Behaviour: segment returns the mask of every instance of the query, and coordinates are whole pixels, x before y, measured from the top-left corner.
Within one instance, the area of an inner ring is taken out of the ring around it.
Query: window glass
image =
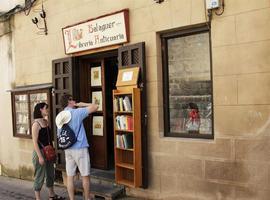
[[[15,95],[16,119],[16,130],[18,134],[30,135],[29,125],[29,121],[28,104],[28,95]]]
[[[211,71],[210,52],[209,33],[207,32],[183,36],[167,39],[167,67],[167,78],[168,76],[167,84],[168,104],[166,108],[168,118],[166,126],[169,131],[168,134],[173,133],[174,135],[181,134],[198,136],[205,135],[212,135],[212,88]]]
[[[13,127],[13,136],[16,137],[29,138],[29,140],[32,136],[31,130],[31,126],[33,122],[33,114],[34,108],[37,103],[44,102],[48,104],[50,109],[50,89],[48,88],[45,89],[27,90],[29,88],[25,88],[25,90],[14,91],[13,90],[11,94],[12,96],[12,109],[13,113],[12,117]],[[50,112],[49,110],[49,115],[47,118],[50,124]]]
[[[48,104],[47,99],[47,93],[33,93],[35,94],[30,94],[30,98],[31,114],[31,125],[33,121],[33,114],[35,105],[38,103],[44,102]]]

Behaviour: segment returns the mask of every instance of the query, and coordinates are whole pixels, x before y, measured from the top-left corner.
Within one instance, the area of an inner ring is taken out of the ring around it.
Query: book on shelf
[[[122,111],[120,112],[124,111],[123,104],[123,98],[121,96],[119,99],[119,111]]]
[[[125,96],[123,100],[124,110],[127,111],[131,111],[132,109],[130,100],[128,96]]]
[[[114,111],[116,112],[120,111],[121,112],[126,111],[130,111],[128,112],[132,111],[132,106],[131,101],[129,96],[123,96],[125,97],[120,97],[114,98],[113,103]]]
[[[133,147],[133,138],[132,134],[128,133],[130,134],[116,135],[116,146],[117,148],[128,149],[132,149]]]
[[[130,132],[129,134],[124,134],[122,135],[123,139],[124,147],[126,149],[132,149],[133,147],[133,136]]]
[[[133,120],[132,116],[124,115],[118,115],[118,117],[117,115],[115,119],[116,121],[116,126],[118,130],[127,130],[132,131],[133,129]]]

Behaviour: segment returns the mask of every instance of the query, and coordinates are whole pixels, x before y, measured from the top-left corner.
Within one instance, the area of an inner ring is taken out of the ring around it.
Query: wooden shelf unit
[[[126,111],[128,112],[122,111],[114,110],[114,138],[115,160],[115,176],[116,182],[130,187],[142,187],[142,158],[141,129],[141,92],[139,88],[135,88],[130,86],[125,87],[119,87],[117,90],[113,90],[113,100],[116,98],[128,96],[132,98],[131,99],[132,111]],[[116,116],[124,116],[132,116],[133,126],[133,130],[121,130],[117,129],[116,120]],[[132,149],[128,149],[117,147],[116,139],[117,135],[123,135],[126,134],[132,134],[133,147]]]

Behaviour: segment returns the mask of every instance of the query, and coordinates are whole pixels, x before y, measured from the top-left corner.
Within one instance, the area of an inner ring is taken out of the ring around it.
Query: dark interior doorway
[[[85,121],[85,126],[89,144],[90,146],[89,150],[91,159],[91,168],[110,170],[114,169],[114,142],[113,125],[114,127],[113,118],[113,107],[112,92],[115,88],[117,77],[118,71],[117,50],[113,51],[102,53],[93,54],[79,57],[78,62],[80,74],[80,99],[78,100],[85,102],[92,102],[95,98],[96,94],[102,95],[102,109],[97,112],[92,114]],[[92,82],[91,84],[91,69],[96,68],[94,69],[100,68],[101,80],[101,85],[96,85],[94,87]],[[103,119],[103,131],[102,135],[95,135],[97,130],[95,127],[96,123],[96,119]]]

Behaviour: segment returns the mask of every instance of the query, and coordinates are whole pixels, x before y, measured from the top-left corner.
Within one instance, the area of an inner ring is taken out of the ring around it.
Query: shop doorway
[[[117,51],[108,52],[84,56],[78,58],[78,62],[80,71],[79,73],[80,87],[80,101],[87,102],[94,102],[100,105],[97,112],[92,114],[84,121],[90,149],[89,147],[91,161],[91,167],[93,168],[109,170],[114,168],[114,146],[113,125],[114,127],[113,118],[113,107],[112,92],[115,87],[118,72]]]
[[[53,84],[52,95],[53,104],[52,108],[53,112],[53,119],[62,110],[60,102],[62,95],[68,93],[72,95],[77,101],[91,102],[96,99],[100,102],[102,109],[89,117],[84,121],[87,132],[88,141],[90,145],[91,163],[92,168],[113,171],[115,166],[113,126],[114,126],[113,117],[113,107],[112,92],[115,87],[117,78],[118,70],[125,68],[140,67],[140,74],[138,82],[138,86],[141,92],[141,102],[143,102],[140,107],[141,111],[141,146],[140,153],[134,151],[134,155],[137,159],[141,159],[141,166],[137,166],[130,170],[136,171],[133,175],[133,180],[135,180],[135,175],[142,176],[142,183],[137,184],[144,188],[148,186],[147,160],[148,156],[147,145],[147,114],[146,106],[147,100],[146,83],[145,50],[145,43],[140,43],[122,46],[115,50],[105,52],[80,56],[74,56],[57,59],[52,61],[52,80]],[[64,151],[56,145],[57,158],[56,165],[58,170],[65,171],[65,162]],[[54,123],[54,139],[57,140],[56,127]],[[124,164],[119,167],[130,169],[129,165]],[[95,77],[95,82],[91,82],[93,79],[91,76]],[[96,124],[93,126],[93,121]]]

